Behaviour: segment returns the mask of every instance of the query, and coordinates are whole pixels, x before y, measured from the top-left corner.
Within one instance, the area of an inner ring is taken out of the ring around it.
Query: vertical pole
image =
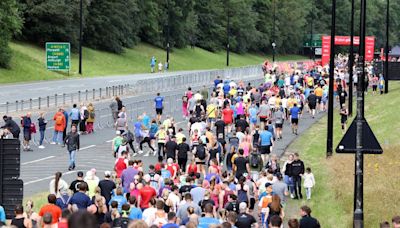
[[[388,89],[389,85],[388,86],[389,76],[388,66],[389,62],[389,10],[390,4],[389,0],[387,0],[387,4],[386,21],[386,38],[385,55],[385,91],[383,92],[388,93]]]
[[[311,14],[310,30],[310,41],[309,39],[310,45],[310,59],[313,59],[313,21],[314,5],[314,1],[316,0],[312,0]]]
[[[276,27],[275,29],[276,23],[276,11],[275,0],[273,0],[273,62],[275,62],[275,44],[276,46],[275,38],[276,40],[275,35],[275,31]]]
[[[332,5],[331,26],[331,31],[330,56],[329,77],[329,84],[328,105],[328,116],[327,137],[327,147],[326,156],[328,157],[332,156],[333,148],[333,101],[334,103],[333,95],[334,73],[334,67],[335,67],[334,63],[335,59],[334,60],[335,54],[335,43],[336,11],[336,0],[332,0]]]
[[[349,89],[348,91],[349,95],[348,106],[349,116],[352,116],[353,110],[353,75],[354,55],[354,0],[351,0],[351,20],[350,25],[351,23],[350,34],[350,39],[349,62],[349,66],[348,70],[349,76]]]
[[[170,40],[169,42],[170,38],[170,0],[167,0],[167,24],[168,22],[167,27],[167,59],[166,61],[168,65],[168,69],[169,67],[169,60],[170,44]]]
[[[82,41],[83,31],[83,0],[80,0],[80,23],[79,40],[79,74],[82,75],[82,45],[83,39]]]
[[[365,33],[366,25],[365,27],[366,19],[366,0],[361,0],[360,23],[360,31],[359,60],[358,83],[357,94],[357,98],[356,137],[356,144],[355,167],[355,181],[354,204],[354,208],[353,227],[358,228],[364,228],[363,219],[363,169],[363,142],[362,133],[363,127],[362,127],[364,116],[364,100],[365,78]]]
[[[226,53],[227,54],[226,59],[226,66],[229,66],[229,61],[230,47],[230,43],[229,45],[230,39],[230,13],[229,15],[230,10],[230,6],[229,1],[231,0],[226,0],[227,19],[227,26],[226,30],[227,36]]]

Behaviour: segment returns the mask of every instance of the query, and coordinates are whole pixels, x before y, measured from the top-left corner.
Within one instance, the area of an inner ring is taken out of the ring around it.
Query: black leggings
[[[164,148],[165,143],[158,143],[158,156],[160,156],[165,157],[165,153]]]
[[[144,150],[143,149],[142,147],[144,143],[147,143],[149,147],[152,151],[155,151],[153,147],[151,145],[150,138],[149,137],[145,137],[140,143],[140,150]]]
[[[187,158],[178,158],[178,163],[182,171],[182,172],[186,172],[186,170]]]
[[[133,145],[133,140],[131,140],[128,142],[130,147],[131,148],[133,153],[137,153],[136,152]]]

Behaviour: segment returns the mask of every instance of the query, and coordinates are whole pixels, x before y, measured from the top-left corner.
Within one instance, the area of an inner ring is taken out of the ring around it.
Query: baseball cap
[[[82,171],[79,171],[77,174],[78,177],[83,177],[83,175],[84,175]]]
[[[104,175],[106,176],[104,177],[110,177],[111,176],[111,172],[109,171],[105,171]]]
[[[121,133],[118,129],[116,132],[116,135],[120,135]]]
[[[267,188],[269,187],[272,186],[272,184],[268,182],[265,184],[266,189]]]

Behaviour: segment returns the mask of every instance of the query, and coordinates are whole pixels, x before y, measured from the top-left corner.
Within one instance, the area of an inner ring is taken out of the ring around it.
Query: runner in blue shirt
[[[267,163],[269,155],[270,154],[272,149],[271,148],[274,144],[273,140],[273,136],[269,130],[268,132],[268,125],[265,125],[264,127],[264,131],[261,132],[259,137],[259,141],[261,157],[263,161],[263,165],[265,165]]]
[[[294,103],[294,105],[290,110],[291,119],[292,127],[292,133],[297,135],[298,123],[300,111],[300,110],[299,106],[298,108],[296,103]]]
[[[157,93],[157,95],[154,100],[155,104],[155,106],[157,117],[157,121],[161,121],[162,114],[163,108],[163,104],[164,98],[160,96],[160,93]]]

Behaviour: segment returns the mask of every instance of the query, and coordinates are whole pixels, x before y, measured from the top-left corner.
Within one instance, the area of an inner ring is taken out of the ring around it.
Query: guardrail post
[[[16,100],[16,111],[18,111],[18,100]]]
[[[95,89],[93,89],[93,100],[95,100]]]
[[[82,101],[81,100],[81,91],[78,91],[78,102]]]
[[[23,109],[23,100],[21,100],[21,112]]]
[[[115,86],[112,86],[112,93],[114,97],[115,95]]]
[[[31,110],[32,108],[32,98],[30,98],[30,106],[29,104]]]
[[[6,102],[6,115],[8,113],[9,109],[9,102]]]
[[[66,95],[67,94],[63,93],[63,105],[65,105],[66,101]]]
[[[70,94],[71,98],[71,103],[74,103],[73,99],[73,95],[75,94],[72,93]]]
[[[88,90],[85,91],[86,95],[85,96],[87,102],[88,99]]]
[[[57,95],[56,93],[55,95],[55,106],[57,107],[58,106]]]
[[[41,109],[41,97],[39,97],[38,100],[38,109]]]
[[[51,97],[47,96],[47,107],[49,107],[50,103],[50,98]]]
[[[100,88],[99,91],[99,97],[101,100],[102,94],[102,88]]]
[[[121,85],[121,92],[122,96],[124,93],[124,89],[125,85]]]

